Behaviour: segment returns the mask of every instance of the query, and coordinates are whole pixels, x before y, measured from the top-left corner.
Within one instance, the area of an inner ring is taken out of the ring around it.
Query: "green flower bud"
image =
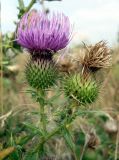
[[[56,82],[58,76],[57,75],[57,70],[53,62],[51,61],[46,60],[42,59],[35,61],[34,62],[31,58],[31,60],[29,60],[26,66],[25,73],[26,79],[30,86],[36,89],[46,89],[54,85]]]
[[[97,84],[93,81],[89,80],[85,81],[82,80],[79,74],[73,74],[75,75],[70,75],[69,77],[65,79],[64,83],[64,87],[65,95],[69,97],[70,98],[76,99],[76,100],[80,102],[78,103],[85,104],[86,104],[94,102],[98,95],[98,88]]]

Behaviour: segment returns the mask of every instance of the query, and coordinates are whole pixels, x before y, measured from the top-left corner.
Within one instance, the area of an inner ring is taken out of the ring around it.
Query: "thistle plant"
[[[72,28],[68,17],[63,14],[59,13],[54,13],[48,15],[42,12],[36,10],[32,10],[24,14],[18,26],[16,35],[17,39],[17,43],[28,50],[30,57],[26,63],[25,74],[26,79],[28,83],[31,88],[26,91],[31,94],[35,101],[39,103],[39,108],[38,115],[40,115],[40,124],[39,126],[28,124],[28,122],[26,126],[35,130],[35,134],[32,137],[39,135],[39,141],[29,152],[31,156],[35,155],[37,159],[42,158],[47,154],[47,150],[45,147],[45,143],[48,143],[49,139],[53,138],[53,136],[58,135],[62,136],[71,150],[74,158],[79,159],[78,155],[76,153],[75,149],[75,145],[72,139],[72,136],[68,127],[70,126],[76,117],[82,114],[81,109],[81,105],[85,106],[93,103],[97,99],[99,91],[99,86],[94,79],[91,78],[90,71],[96,71],[100,68],[105,68],[109,66],[110,62],[110,54],[106,45],[104,42],[100,42],[93,47],[89,47],[83,56],[78,63],[83,66],[80,73],[78,68],[73,72],[62,72],[54,59],[55,55],[59,54],[58,51],[61,50],[67,46],[71,38],[71,34]],[[53,113],[54,121],[56,128],[50,131],[48,130],[49,120],[49,116],[46,112],[46,107],[51,107]],[[64,100],[64,102],[60,108],[61,109],[57,108],[53,102],[58,98],[62,101],[61,94]],[[50,90],[54,94],[49,99],[48,94]],[[88,76],[85,76],[85,73],[88,73]],[[58,89],[58,93],[54,90]]]

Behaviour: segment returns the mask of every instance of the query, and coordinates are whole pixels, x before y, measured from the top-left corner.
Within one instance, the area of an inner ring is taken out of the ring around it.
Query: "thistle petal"
[[[17,42],[22,46],[30,50],[31,51],[35,51],[50,50],[55,51],[55,52],[64,48],[67,46],[71,37],[71,27],[70,22],[68,17],[63,14],[58,13],[54,13],[50,15],[46,15],[46,14],[42,12],[38,12],[35,10],[33,10],[29,12],[25,14],[24,14],[18,26],[17,33]]]

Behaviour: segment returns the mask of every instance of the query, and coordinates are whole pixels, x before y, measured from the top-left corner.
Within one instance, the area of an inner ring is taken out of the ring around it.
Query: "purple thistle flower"
[[[38,12],[35,10],[33,10],[29,12],[25,14],[24,14],[18,26],[17,33],[17,42],[22,46],[25,48],[26,48],[32,53],[39,53],[49,51],[57,52],[57,51],[62,49],[66,47],[71,37],[71,26],[68,17],[63,14],[58,13],[56,14],[54,13],[50,16],[42,12]]]

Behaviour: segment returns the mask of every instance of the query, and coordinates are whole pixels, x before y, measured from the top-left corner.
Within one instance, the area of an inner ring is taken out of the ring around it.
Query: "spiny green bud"
[[[64,87],[65,95],[69,97],[70,98],[76,99],[79,103],[84,104],[86,104],[94,102],[97,97],[98,93],[98,88],[97,84],[93,81],[89,80],[83,81],[80,76],[79,74],[73,74],[75,75],[70,75],[69,77],[65,79],[64,83]]]
[[[46,60],[42,59],[35,61],[34,62],[31,58],[31,60],[29,60],[26,66],[25,73],[26,79],[30,86],[36,89],[46,89],[54,85],[56,82],[58,76],[57,75],[57,70],[53,62],[51,61]]]

